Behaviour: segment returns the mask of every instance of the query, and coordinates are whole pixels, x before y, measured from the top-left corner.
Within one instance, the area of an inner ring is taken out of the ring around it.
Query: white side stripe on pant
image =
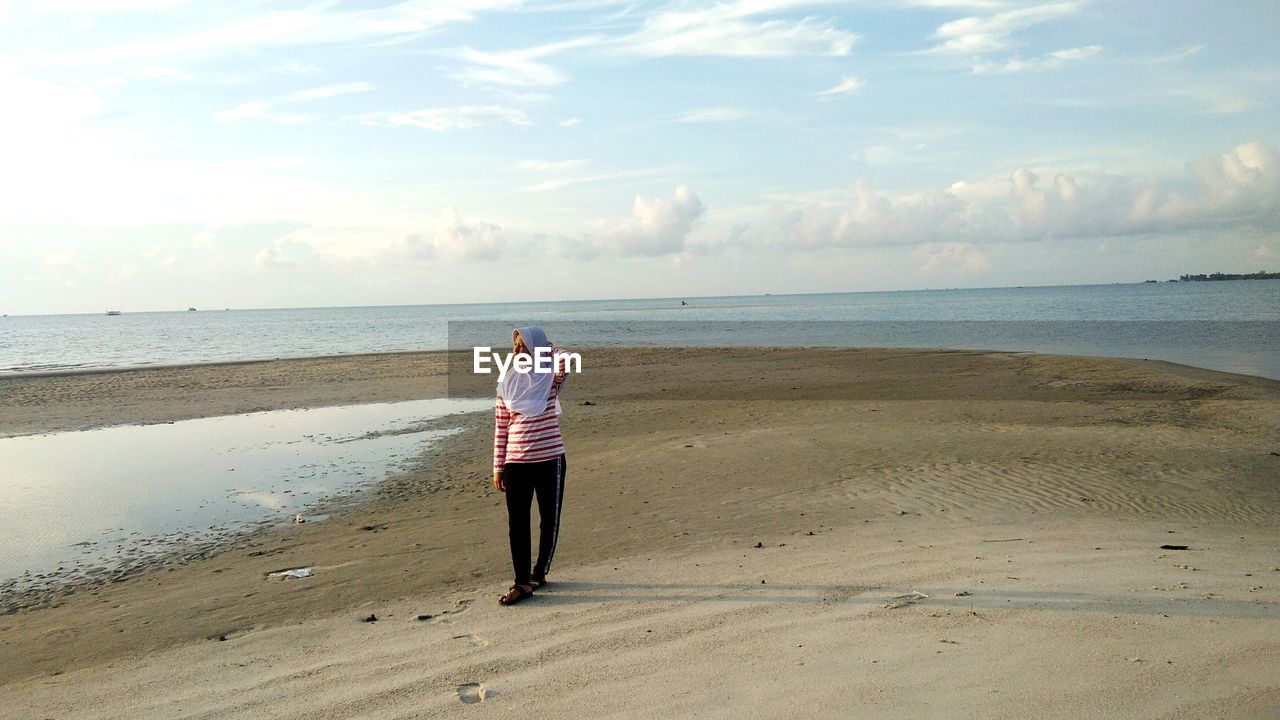
[[[542,569],[544,574],[549,573],[552,561],[558,540],[558,535],[562,497],[563,483],[563,479],[562,464],[563,456],[556,457],[556,491],[554,501],[554,507],[555,511],[552,536],[552,544],[548,554],[546,566]]]

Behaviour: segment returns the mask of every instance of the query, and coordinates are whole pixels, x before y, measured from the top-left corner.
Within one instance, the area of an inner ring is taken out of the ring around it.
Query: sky
[[[1280,270],[1280,19],[1272,2],[917,0],[657,2],[600,0],[348,1],[0,0],[0,314],[186,309],[487,302],[1130,282],[1196,273]]]

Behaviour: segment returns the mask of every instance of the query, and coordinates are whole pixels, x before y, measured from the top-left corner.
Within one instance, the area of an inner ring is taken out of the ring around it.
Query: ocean
[[[443,349],[450,344],[450,327],[472,327],[541,324],[561,346],[572,347],[636,344],[707,345],[870,346],[988,349],[1156,359],[1280,379],[1280,280],[1257,280],[917,291],[515,303],[160,312],[0,317],[0,373],[32,372],[394,351]],[[504,346],[510,335],[498,331],[492,338],[466,336],[465,340]]]

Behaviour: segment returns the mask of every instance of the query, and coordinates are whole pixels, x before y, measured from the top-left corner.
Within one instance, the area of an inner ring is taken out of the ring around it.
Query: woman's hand
[[[495,471],[493,477],[493,484],[495,489],[500,492],[506,492],[506,484],[501,471]]]

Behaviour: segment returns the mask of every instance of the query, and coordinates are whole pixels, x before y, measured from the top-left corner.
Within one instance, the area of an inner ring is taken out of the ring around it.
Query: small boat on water
[[[109,316],[117,316],[122,314],[121,310],[116,310],[108,309],[105,314]]]
[[[188,311],[190,312],[197,311],[197,308],[193,307],[188,307],[187,310]]]

